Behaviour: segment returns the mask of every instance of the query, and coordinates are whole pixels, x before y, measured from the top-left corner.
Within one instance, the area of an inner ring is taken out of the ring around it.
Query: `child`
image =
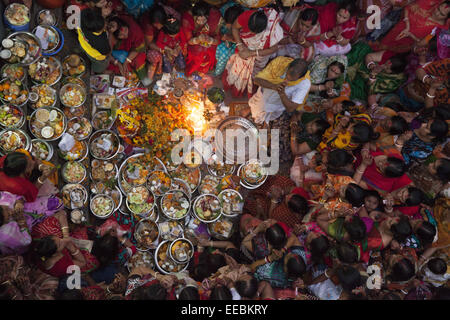
[[[362,218],[366,217],[371,219],[375,221],[379,221],[383,215],[385,217],[383,206],[382,199],[378,192],[374,190],[367,190],[364,200],[364,203],[361,209],[359,210],[358,215]]]
[[[166,20],[161,31],[160,32],[157,39],[156,44],[159,48],[161,53],[163,56],[163,72],[168,73],[172,72],[173,67],[175,63],[178,71],[184,71],[185,67],[185,62],[184,57],[187,53],[187,40],[185,35],[180,26],[180,21],[175,19],[170,15]]]
[[[438,258],[431,258],[428,262],[424,267],[421,272],[423,275],[422,280],[431,283],[435,287],[439,287],[445,285],[450,278],[450,273],[448,272],[448,268],[447,264],[444,259]]]

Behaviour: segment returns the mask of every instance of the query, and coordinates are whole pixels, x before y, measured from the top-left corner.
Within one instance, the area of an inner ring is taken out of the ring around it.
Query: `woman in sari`
[[[124,15],[111,18],[108,23],[108,29],[113,49],[112,54],[113,58],[108,68],[109,71],[127,77],[129,72],[133,71],[138,77],[143,82],[144,86],[149,84],[149,79],[146,79],[147,73],[145,47],[145,38],[141,28],[131,17]]]
[[[411,50],[415,43],[427,37],[432,37],[435,28],[439,28],[448,29],[448,14],[450,10],[450,5],[449,1],[435,0],[418,0],[405,8],[403,18],[400,22],[398,22],[382,40],[371,44],[373,51],[387,50],[391,50],[398,53],[404,53]]]
[[[425,119],[421,124],[420,127],[411,132],[406,133],[399,137],[395,143],[395,145],[402,154],[406,164],[408,165],[412,164],[412,161],[423,161],[431,155],[434,149],[441,141],[447,137],[448,131],[448,124],[444,120],[437,118]]]
[[[447,188],[450,180],[450,160],[446,158],[438,158],[431,156],[428,160],[421,164],[416,164],[412,166],[409,170],[409,175],[413,181],[416,186],[425,191],[428,196],[433,199],[440,194],[443,190]]]
[[[404,82],[407,79],[403,72],[407,64],[406,57],[402,56],[396,56],[393,52],[384,50],[372,53],[372,49],[366,44],[362,42],[354,45],[348,56],[348,62],[349,64],[347,81],[351,84],[351,99],[357,99],[363,101],[368,101],[369,107],[376,103],[376,94],[382,94],[391,93],[397,90]]]
[[[285,16],[281,24],[287,37],[280,41],[280,47],[276,54],[278,56],[288,56],[294,58],[302,58],[309,62],[314,58],[314,42],[320,35],[320,24],[317,23],[319,16],[317,10],[310,7],[311,6],[304,5],[304,6],[292,8]]]
[[[220,13],[217,9],[213,8],[210,9],[206,4],[201,3],[196,5],[190,10],[184,13],[182,17],[182,27],[188,40],[188,46],[186,62],[186,75],[190,76],[193,72],[206,73],[214,68],[216,61],[216,48],[220,41],[220,27],[221,17]]]
[[[15,195],[22,196],[27,203],[35,203],[36,207],[35,211],[39,208],[46,207],[52,210],[59,207],[61,202],[53,196],[59,191],[55,187],[58,182],[57,172],[55,172],[56,167],[51,163],[34,159],[29,152],[20,149],[14,152],[0,158],[0,191],[5,191]]]
[[[240,6],[233,3],[233,2],[229,2],[220,9],[224,22],[220,29],[220,32],[222,36],[221,43],[217,46],[216,53],[216,64],[214,72],[214,76],[220,76],[224,71],[226,66],[229,59],[234,53],[236,48],[236,44],[231,32],[232,26],[236,20],[245,10],[245,9]]]
[[[241,14],[234,23],[232,29],[233,37],[237,44],[237,48],[238,52],[233,54],[230,58],[222,77],[224,88],[232,91],[233,97],[242,96],[246,91],[249,97],[254,94],[253,77],[266,66],[270,57],[278,48],[278,43],[283,37],[283,30],[280,24],[279,14],[273,9],[269,8],[265,8],[261,10],[249,10]]]
[[[310,72],[311,88],[306,102],[305,111],[312,112],[318,112],[322,107],[323,101],[329,99],[336,99],[342,95],[346,95],[344,88],[344,82],[347,66],[347,57],[342,55],[340,56],[327,57],[325,56],[319,56],[310,64],[308,68]]]
[[[356,6],[354,1],[350,0],[345,0],[338,4],[334,2],[326,4],[325,6],[315,7],[319,13],[320,35],[314,43],[315,53],[317,55],[329,56],[344,55],[348,53],[351,49],[351,45],[350,43],[356,32],[357,20],[356,15]]]
[[[2,296],[4,296],[5,291],[11,300],[54,300],[54,296],[58,287],[58,279],[47,274],[26,264],[22,256],[14,255],[0,257],[0,283]]]
[[[37,266],[43,271],[48,274],[57,277],[62,277],[67,275],[68,268],[73,265],[78,265],[81,269],[81,273],[87,273],[96,269],[99,264],[98,260],[88,251],[84,249],[78,249],[70,237],[83,240],[88,240],[87,232],[87,228],[79,228],[70,233],[67,219],[67,215],[65,211],[60,211],[56,214],[47,218],[33,228],[31,235],[35,244],[34,249],[35,256],[37,257],[36,262]]]

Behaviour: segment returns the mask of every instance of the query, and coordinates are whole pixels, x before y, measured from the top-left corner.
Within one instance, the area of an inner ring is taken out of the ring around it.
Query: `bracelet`
[[[375,62],[372,61],[368,63],[366,67],[367,67],[368,70],[369,68],[372,64],[375,65]]]
[[[358,167],[356,171],[359,173],[364,174],[365,170],[361,170],[363,171],[359,170],[359,169]]]
[[[426,96],[429,98],[433,99],[437,96],[433,96],[428,93],[426,93]]]
[[[107,286],[106,289],[108,293],[112,294],[112,293],[109,288],[109,286]]]
[[[265,258],[265,262],[268,263],[270,263],[270,261],[267,255]]]
[[[425,85],[425,79],[428,78],[426,77],[431,78],[431,76],[427,74],[423,77],[422,81]]]
[[[342,35],[340,39],[336,39],[337,42],[339,42],[343,40],[344,38],[343,39]]]
[[[279,202],[275,200],[271,199],[271,202],[274,204],[278,204]]]
[[[259,57],[259,50],[256,50],[256,56]]]
[[[327,32],[326,31],[324,35],[326,40],[330,39],[329,38],[327,35]]]
[[[403,148],[403,144],[400,144],[396,142],[394,142],[394,145],[400,148]]]
[[[80,253],[80,250],[78,249],[73,253],[70,254],[74,256]]]
[[[62,227],[61,230],[68,229],[70,228],[67,226],[64,227]]]
[[[328,269],[326,269],[324,273],[327,278],[329,279],[330,277],[327,273]]]
[[[127,240],[125,237],[121,242],[121,245],[124,245]]]
[[[303,40],[303,41],[298,44],[302,45],[306,43],[306,39]]]
[[[132,63],[132,60],[127,57],[126,60],[127,61],[130,63]]]
[[[43,183],[40,178],[41,178],[40,176],[37,180],[38,183],[43,184],[44,184],[45,180]]]

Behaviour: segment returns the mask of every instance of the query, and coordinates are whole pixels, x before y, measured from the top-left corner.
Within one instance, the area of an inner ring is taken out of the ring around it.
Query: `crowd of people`
[[[24,150],[0,158],[0,294],[3,299],[46,299],[79,300],[123,299],[142,300],[268,300],[285,299],[310,300],[450,300],[449,278],[450,146],[448,142],[450,50],[449,16],[450,0],[419,0],[199,1],[195,3],[174,0],[161,2],[105,0],[70,0],[66,5],[78,5],[81,10],[81,26],[76,30],[81,49],[90,59],[92,72],[124,75],[134,71],[144,86],[149,86],[164,73],[183,72],[188,76],[210,74],[221,79],[227,94],[248,99],[248,108],[241,113],[262,128],[280,129],[280,162],[291,165],[290,174],[269,176],[262,186],[249,192],[237,228],[229,241],[200,237],[193,239],[195,252],[187,271],[166,276],[144,266],[128,271],[125,264],[137,250],[131,234],[136,221],[117,212],[100,227],[71,225],[54,190],[57,183],[55,168],[35,159]],[[72,265],[80,267],[82,274],[81,289],[68,289],[67,269]],[[367,7],[377,4],[381,10],[380,26],[369,29]],[[80,249],[79,241],[93,240],[92,250]],[[253,3],[265,3],[259,8],[251,8]]]

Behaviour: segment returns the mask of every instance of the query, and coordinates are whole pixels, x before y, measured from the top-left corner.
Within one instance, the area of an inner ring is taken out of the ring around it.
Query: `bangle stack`
[[[375,62],[372,61],[368,63],[366,67],[368,68],[366,69],[371,69],[369,68],[371,65],[375,65]]]
[[[425,79],[427,78],[431,78],[431,76],[427,74],[423,77],[422,81],[425,85]]]
[[[436,96],[431,95],[428,93],[426,93],[426,96],[431,99],[434,99]]]

